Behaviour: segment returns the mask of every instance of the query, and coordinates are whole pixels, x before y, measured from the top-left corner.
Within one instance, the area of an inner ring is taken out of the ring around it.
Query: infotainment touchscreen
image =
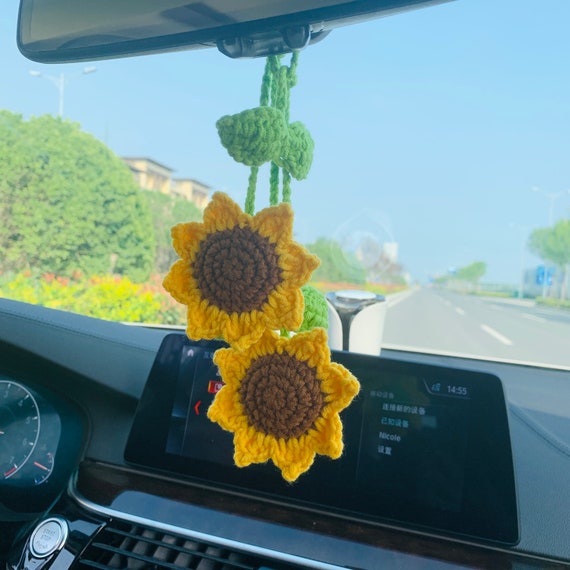
[[[293,484],[285,482],[271,463],[238,469],[233,463],[233,436],[208,420],[206,412],[215,395],[224,385],[211,358],[221,342],[191,342],[183,335],[174,334],[166,337],[154,364],[136,414],[125,455],[127,461],[183,476],[189,480],[223,490],[268,497],[275,501],[362,520],[462,536],[475,540],[512,544],[518,541],[518,529],[514,478],[506,409],[501,383],[497,377],[484,373],[418,364],[344,352],[333,352],[333,359],[350,369],[361,382],[361,392],[349,408],[342,412],[345,448],[343,456],[337,461],[317,456],[313,467]]]

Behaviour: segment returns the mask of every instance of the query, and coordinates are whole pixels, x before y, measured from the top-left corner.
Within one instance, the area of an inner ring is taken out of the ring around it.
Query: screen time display
[[[139,405],[125,454],[127,461],[186,476],[190,479],[225,490],[262,496],[307,508],[317,508],[359,519],[416,526],[491,541],[514,543],[518,536],[515,488],[505,403],[500,380],[489,374],[392,360],[343,352],[333,352],[333,359],[350,369],[361,383],[361,392],[342,414],[345,448],[342,457],[335,461],[317,455],[314,465],[293,484],[285,482],[271,462],[240,469],[233,464],[233,435],[207,419],[207,410],[224,383],[212,359],[221,342],[192,342],[182,335],[169,335],[162,344]]]

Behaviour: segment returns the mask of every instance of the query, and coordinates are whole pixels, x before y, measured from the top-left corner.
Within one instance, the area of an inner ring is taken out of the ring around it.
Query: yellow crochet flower
[[[226,430],[234,433],[234,461],[237,466],[244,467],[252,463],[262,463],[271,459],[287,481],[293,481],[311,466],[316,454],[327,455],[334,459],[340,457],[343,448],[341,423],[339,412],[348,406],[359,390],[359,383],[350,372],[339,364],[331,362],[325,329],[317,328],[309,332],[299,333],[291,338],[281,337],[271,331],[266,331],[259,341],[241,352],[232,348],[218,350],[213,360],[218,366],[225,385],[217,394],[208,411],[208,417]]]
[[[242,349],[259,339],[266,329],[284,329],[293,331],[300,327],[303,317],[303,296],[299,288],[307,282],[320,261],[292,239],[293,211],[287,203],[267,208],[252,216],[246,214],[224,193],[215,193],[212,200],[205,210],[203,223],[196,222],[179,224],[172,229],[173,245],[181,259],[172,266],[164,281],[164,286],[176,300],[188,307],[187,335],[193,339],[211,339],[221,336],[234,347]]]

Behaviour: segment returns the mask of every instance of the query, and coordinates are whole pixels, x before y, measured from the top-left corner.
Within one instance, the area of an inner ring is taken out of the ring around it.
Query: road
[[[547,308],[535,307],[532,303],[464,295],[447,291],[426,288],[412,290],[388,299],[388,308],[382,346],[388,348],[403,348],[431,352],[441,352],[553,366],[570,367],[570,312]]]

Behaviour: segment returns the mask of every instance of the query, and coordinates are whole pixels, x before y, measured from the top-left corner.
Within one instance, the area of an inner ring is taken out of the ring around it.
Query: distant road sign
[[[553,282],[553,278],[555,269],[553,266],[547,267],[543,265],[537,267],[536,272],[536,285],[544,285],[546,278],[546,285],[551,286]]]

